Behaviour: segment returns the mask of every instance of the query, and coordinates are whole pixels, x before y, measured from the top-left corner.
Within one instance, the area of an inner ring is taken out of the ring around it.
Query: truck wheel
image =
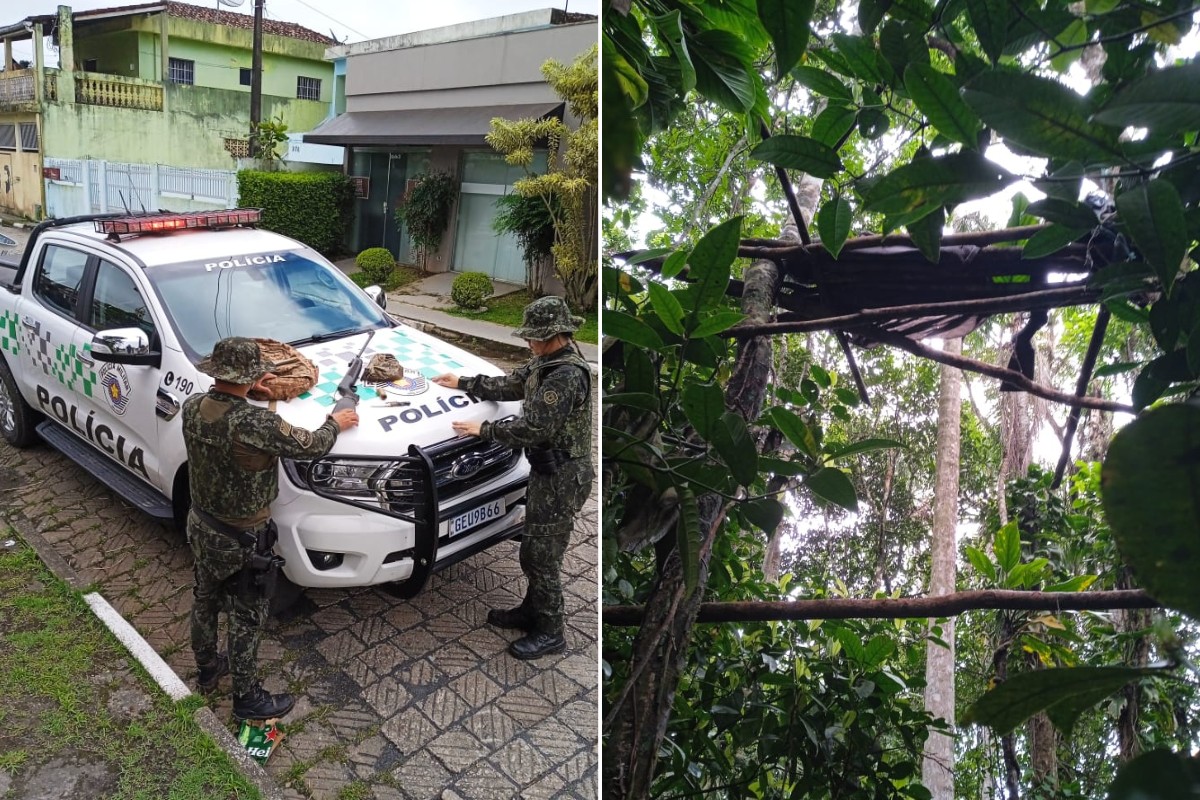
[[[35,426],[40,415],[28,405],[18,391],[15,380],[6,363],[0,358],[0,434],[13,447],[24,448],[37,441]]]

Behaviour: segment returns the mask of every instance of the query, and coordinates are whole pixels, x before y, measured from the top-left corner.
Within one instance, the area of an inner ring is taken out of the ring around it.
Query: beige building
[[[511,166],[483,140],[493,118],[564,117],[564,105],[541,75],[541,64],[550,59],[568,64],[598,41],[596,17],[546,9],[330,48],[325,55],[335,63],[334,108],[340,113],[304,136],[304,142],[346,146],[345,172],[361,179],[350,246],[355,250],[385,246],[402,262],[414,262],[409,242],[394,218],[396,204],[415,175],[432,171],[453,173],[462,190],[438,253],[430,254],[425,266],[432,271],[482,271],[499,280],[525,283],[525,266],[515,237],[497,235],[492,228],[497,198],[511,191],[513,182],[524,175],[520,168]],[[545,164],[544,152],[536,163]]]

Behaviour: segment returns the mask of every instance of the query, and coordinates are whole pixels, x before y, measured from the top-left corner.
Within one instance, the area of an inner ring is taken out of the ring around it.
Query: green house
[[[179,209],[195,202],[223,205],[230,199],[205,184],[217,186],[248,152],[253,31],[252,16],[171,1],[76,12],[59,5],[55,14],[36,15],[0,26],[3,55],[0,74],[0,209],[32,218],[105,210],[116,202],[113,187],[124,185],[143,205],[165,195]],[[333,39],[295,24],[264,19],[262,57],[262,120],[281,118],[290,131],[309,131],[328,115],[333,88],[333,65],[323,58]],[[14,62],[14,43],[33,45],[29,63]],[[58,47],[59,65],[46,64],[46,42]]]

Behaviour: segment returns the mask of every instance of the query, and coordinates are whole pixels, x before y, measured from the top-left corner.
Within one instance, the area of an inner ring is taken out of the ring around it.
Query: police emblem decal
[[[404,367],[404,376],[398,379],[375,384],[378,388],[382,388],[386,393],[407,396],[412,396],[424,393],[428,388],[428,383],[424,375],[414,369]]]
[[[110,406],[119,415],[123,416],[127,410],[131,394],[131,386],[123,365],[110,363],[105,363],[99,373],[99,383],[102,388]]]

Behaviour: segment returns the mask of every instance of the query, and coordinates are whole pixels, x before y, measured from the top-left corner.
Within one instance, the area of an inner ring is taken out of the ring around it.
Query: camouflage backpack
[[[317,384],[319,371],[315,364],[296,349],[287,343],[265,338],[256,338],[263,360],[273,363],[272,377],[263,382],[268,391],[251,390],[248,396],[261,401],[288,401],[304,393]]]

